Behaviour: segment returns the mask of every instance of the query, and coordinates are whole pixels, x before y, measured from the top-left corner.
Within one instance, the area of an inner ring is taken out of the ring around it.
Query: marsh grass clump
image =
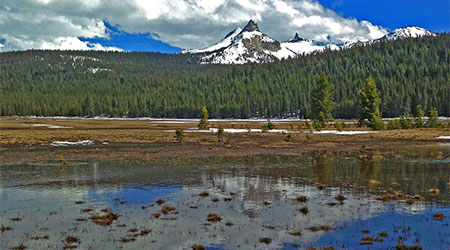
[[[96,224],[103,226],[108,226],[112,224],[113,222],[119,218],[119,215],[114,213],[110,210],[108,210],[107,214],[103,215],[93,215],[90,217],[89,218]]]
[[[396,250],[423,250],[423,247],[419,245],[409,246],[406,245],[401,243],[398,243],[395,247]]]
[[[371,232],[370,231],[366,229],[363,229],[362,232],[363,234],[367,234]]]
[[[295,236],[300,237],[301,236],[301,232],[299,231],[295,231],[293,232],[289,232],[289,234]]]
[[[439,212],[435,212],[437,213],[433,214],[434,219],[439,221],[444,219],[445,218],[447,217],[443,214]]]
[[[205,191],[205,192],[200,193],[199,196],[204,197],[210,196],[209,195],[209,193]]]
[[[325,231],[329,231],[334,229],[330,227],[325,225],[321,225],[323,226],[320,226],[320,230]]]
[[[234,225],[231,221],[228,221],[224,224],[229,227],[230,227]]]
[[[2,225],[0,228],[0,230],[3,234],[4,231],[10,231],[13,229],[11,227],[7,226],[6,227]]]
[[[272,230],[276,229],[275,228],[275,226],[271,225],[265,225],[264,228]]]
[[[331,246],[323,246],[318,248],[312,247],[310,247],[309,250],[336,250],[336,248]]]
[[[127,236],[120,239],[121,244],[122,243],[126,243],[135,241],[137,239],[134,237]]]
[[[439,193],[439,189],[435,188],[431,188],[430,190],[429,188],[429,193],[435,195]]]
[[[24,244],[23,241],[19,246],[11,248],[11,249],[16,250],[23,250],[27,248]]]
[[[68,235],[65,239],[65,241],[66,243],[71,245],[74,244],[78,244],[80,243],[80,239],[74,236]]]
[[[192,247],[192,250],[203,250],[206,248],[201,245],[195,244],[194,244]]]
[[[158,218],[162,215],[159,213],[155,213],[154,212],[153,217],[157,219]]]
[[[223,219],[220,216],[214,213],[210,213],[209,215],[208,213],[207,220],[209,222],[219,222]]]
[[[175,211],[175,207],[167,206],[169,205],[164,205],[161,210],[161,213],[165,215],[169,214],[170,212]]]
[[[304,196],[298,196],[296,199],[297,201],[302,202],[307,202],[308,201],[308,197]]]
[[[330,227],[325,225],[322,225],[318,226],[312,226],[307,229],[310,230],[312,232],[325,231],[329,231],[334,229]]]
[[[335,199],[340,202],[342,203],[343,201],[347,199],[347,198],[342,195],[343,194],[337,194],[339,195],[335,196]]]
[[[309,209],[305,206],[299,209],[299,211],[304,215],[308,214],[309,213]]]
[[[162,199],[160,198],[159,197],[155,203],[159,205],[161,205],[166,202]]]
[[[221,200],[219,198],[215,197],[210,200],[213,202],[218,202]]]
[[[314,184],[315,186],[318,190],[322,190],[326,188],[326,185],[319,182],[317,182]]]
[[[414,202],[414,200],[410,198],[406,199],[406,203],[409,205],[412,205]]]
[[[83,213],[88,213],[93,211],[93,209],[91,208],[87,208],[79,210]]]
[[[261,243],[270,244],[272,241],[272,239],[267,237],[262,237],[264,238],[259,238],[259,242]]]
[[[388,232],[379,232],[378,235],[380,237],[388,237],[389,233],[388,235]]]
[[[49,239],[49,235],[45,235],[43,236],[36,236],[30,238],[33,240],[48,240]]]

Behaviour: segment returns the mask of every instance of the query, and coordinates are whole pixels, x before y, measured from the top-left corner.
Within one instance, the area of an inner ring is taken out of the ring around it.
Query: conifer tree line
[[[394,117],[417,113],[417,106],[427,112],[434,106],[439,115],[450,116],[450,34],[441,34],[435,37],[416,38],[378,43],[370,46],[363,46],[341,51],[329,51],[269,64],[228,65],[198,65],[195,56],[183,54],[170,55],[157,53],[131,53],[84,51],[31,51],[0,53],[0,116],[18,115],[55,116],[89,116],[104,115],[118,117],[161,117],[198,118],[202,116],[202,110],[205,105],[211,118],[288,117],[320,118],[324,123],[331,118],[359,118],[358,102],[361,98],[360,90],[365,87],[370,75],[379,94],[379,117]],[[330,103],[317,106],[312,91],[322,84],[330,87],[322,91],[330,97]]]

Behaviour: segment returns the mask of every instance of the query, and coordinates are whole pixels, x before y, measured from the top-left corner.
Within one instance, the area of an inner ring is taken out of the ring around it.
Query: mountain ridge
[[[199,64],[234,64],[257,63],[267,63],[290,58],[294,58],[302,55],[331,50],[349,49],[358,46],[366,46],[378,42],[401,39],[428,36],[435,36],[436,34],[423,28],[416,26],[408,26],[404,28],[398,28],[379,38],[371,40],[350,42],[338,44],[311,40],[300,37],[297,32],[292,39],[282,42],[280,42],[273,38],[261,32],[257,24],[251,19],[244,28],[237,28],[230,32],[219,42],[207,48],[186,50],[180,52],[183,54],[190,54],[199,55]]]

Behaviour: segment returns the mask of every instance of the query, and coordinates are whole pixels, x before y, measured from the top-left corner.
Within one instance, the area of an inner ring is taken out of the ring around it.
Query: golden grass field
[[[241,133],[233,134],[225,133],[224,142],[218,142],[217,134],[211,133],[185,132],[185,139],[181,142],[176,142],[174,129],[181,128],[186,130],[198,127],[196,121],[182,124],[178,121],[140,120],[102,120],[80,119],[8,118],[0,118],[0,163],[17,158],[16,151],[22,154],[26,152],[36,158],[44,155],[34,149],[51,148],[45,152],[49,158],[56,157],[60,154],[61,149],[45,145],[57,141],[73,141],[89,140],[94,141],[95,145],[84,149],[82,154],[77,155],[78,150],[85,147],[73,147],[64,149],[64,154],[74,153],[73,158],[87,158],[91,157],[104,159],[115,158],[139,158],[232,155],[246,155],[266,153],[295,153],[300,151],[321,149],[326,150],[336,150],[357,149],[362,147],[373,148],[379,148],[429,144],[449,141],[435,139],[439,136],[450,136],[449,128],[429,129],[387,130],[369,134],[349,135],[321,134],[311,134],[303,121],[275,122],[276,128],[293,132],[291,141],[285,141],[287,134],[279,133]],[[222,121],[218,122],[210,122],[210,127],[216,128],[221,124],[224,128],[247,129],[260,129],[268,122],[262,121]],[[366,128],[358,128],[350,123],[342,131],[371,130]],[[113,152],[105,149],[104,142],[110,147],[119,145],[118,149]],[[43,125],[61,126],[70,128],[49,128]],[[336,130],[331,123],[326,130]],[[128,147],[131,145],[139,145],[139,147]]]

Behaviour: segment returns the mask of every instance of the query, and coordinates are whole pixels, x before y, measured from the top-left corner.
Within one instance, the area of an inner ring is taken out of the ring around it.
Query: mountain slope
[[[231,64],[262,63],[273,62],[279,60],[298,57],[298,56],[328,50],[332,50],[349,49],[358,46],[366,46],[378,42],[409,38],[413,38],[427,36],[434,36],[437,35],[425,29],[415,26],[397,29],[380,38],[374,40],[350,42],[342,44],[320,42],[301,38],[297,33],[292,39],[281,43],[265,34],[260,31],[257,25],[254,21],[250,20],[243,29],[237,28],[225,36],[226,37],[213,46],[202,49],[185,50],[181,54],[188,54],[197,55],[199,59],[198,62],[202,64]]]

